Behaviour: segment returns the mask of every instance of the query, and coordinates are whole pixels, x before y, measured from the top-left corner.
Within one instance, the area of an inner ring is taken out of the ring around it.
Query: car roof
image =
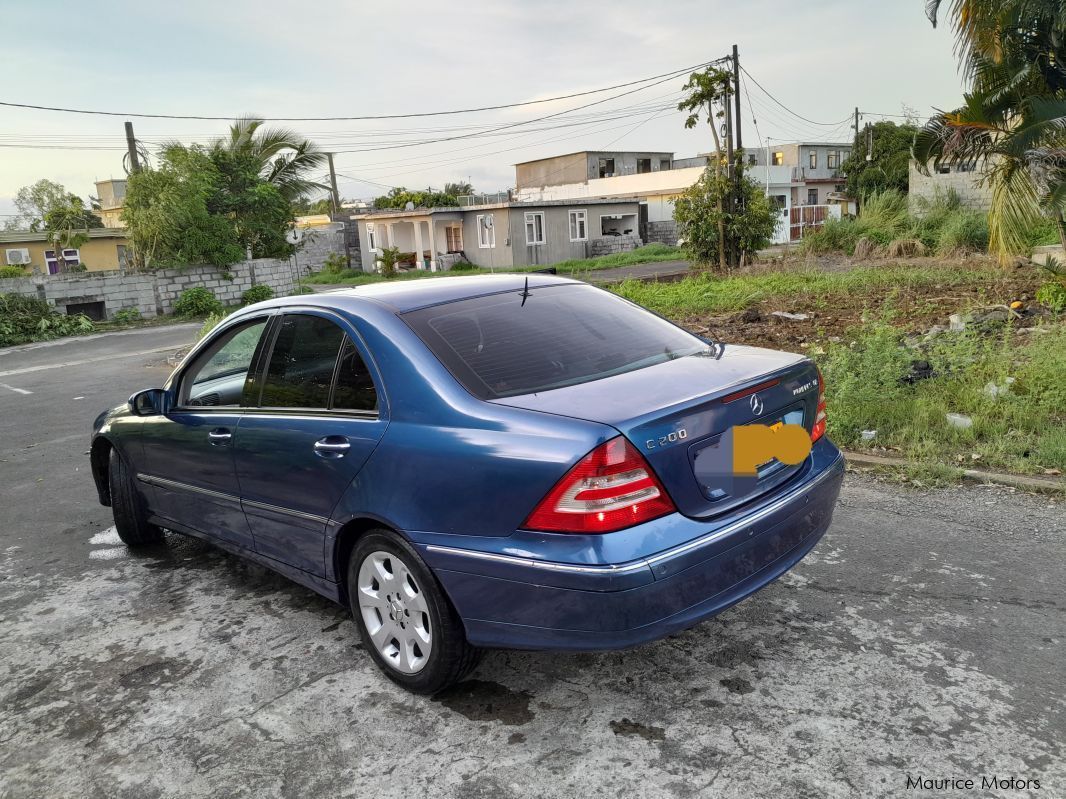
[[[299,295],[287,298],[279,304],[303,303],[356,308],[361,300],[370,300],[387,306],[399,314],[439,304],[514,290],[521,291],[527,284],[531,288],[581,283],[573,279],[544,274],[510,274],[414,279],[369,284],[348,289],[340,289],[313,295]]]

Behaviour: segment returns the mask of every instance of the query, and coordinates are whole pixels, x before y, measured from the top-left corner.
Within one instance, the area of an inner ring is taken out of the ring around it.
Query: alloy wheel
[[[425,667],[433,648],[433,634],[429,609],[426,599],[412,572],[400,557],[390,552],[378,550],[366,556],[360,565],[358,575],[358,602],[361,616],[370,638],[378,652],[391,667],[404,674],[416,674]]]

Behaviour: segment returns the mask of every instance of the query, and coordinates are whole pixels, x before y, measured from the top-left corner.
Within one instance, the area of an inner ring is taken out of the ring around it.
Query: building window
[[[366,225],[367,232],[368,246],[369,250],[373,251],[378,248],[375,225],[372,222]]]
[[[753,153],[749,153],[747,157],[747,162],[749,166],[753,166],[757,165],[757,156]]]
[[[812,169],[818,169],[818,162],[817,151],[812,150],[809,154],[809,167]]]
[[[570,210],[568,215],[569,219],[570,242],[586,241],[588,239],[587,232],[587,210]]]
[[[647,173],[652,171],[652,162],[651,158],[637,158],[637,173],[640,174]]]
[[[463,248],[462,228],[458,225],[450,225],[445,228],[447,253],[454,253],[461,252]]]
[[[671,159],[660,159],[659,165],[660,171],[668,170],[671,169]]]
[[[479,248],[495,248],[494,218],[493,214],[477,215],[476,220],[478,230]]]
[[[80,250],[72,248],[63,248],[62,253],[66,268],[76,267],[80,265]],[[54,274],[59,271],[59,264],[54,250],[45,250],[44,253],[46,265],[50,274]]]
[[[599,177],[601,178],[614,176],[615,171],[615,158],[599,158]]]
[[[837,151],[829,151],[827,155],[827,167],[830,169],[835,169],[839,167],[839,161],[840,153]]]
[[[818,205],[818,192],[816,188],[810,188],[807,192],[807,205]]]
[[[525,221],[525,233],[526,243],[528,246],[541,245],[545,244],[544,223],[544,212],[527,212],[524,217]]]
[[[787,205],[787,199],[786,195],[772,195],[771,197],[772,205],[779,211],[785,209]]]
[[[782,166],[784,163],[784,152],[774,152],[772,156],[772,164],[775,166]]]

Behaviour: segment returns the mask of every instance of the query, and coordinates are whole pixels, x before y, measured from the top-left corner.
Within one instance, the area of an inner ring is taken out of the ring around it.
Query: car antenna
[[[526,274],[524,288],[521,294],[522,300],[520,307],[524,307],[526,300],[530,295],[529,288],[529,278]]]

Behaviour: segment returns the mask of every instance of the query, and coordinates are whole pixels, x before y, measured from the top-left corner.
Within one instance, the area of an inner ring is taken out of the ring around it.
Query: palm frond
[[[1028,171],[1018,162],[1003,159],[990,167],[989,178],[992,188],[992,195],[989,213],[990,249],[1004,261],[1012,255],[1028,251],[1027,233],[1033,221],[1042,214],[1036,187]]]

